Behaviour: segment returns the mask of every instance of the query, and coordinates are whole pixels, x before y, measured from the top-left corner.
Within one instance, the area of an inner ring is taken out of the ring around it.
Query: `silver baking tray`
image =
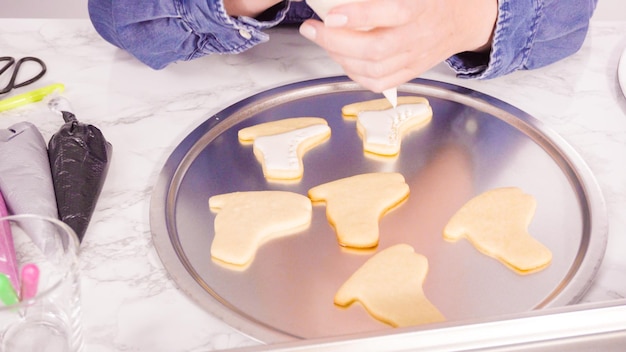
[[[364,154],[354,121],[345,121],[341,115],[341,107],[349,103],[380,98],[345,77],[330,77],[291,84],[255,94],[209,117],[178,145],[165,164],[152,195],[150,219],[154,242],[163,264],[179,287],[202,307],[243,333],[261,342],[271,343],[372,333],[380,334],[393,329],[371,318],[359,304],[343,310],[333,304],[334,293],[345,280],[377,250],[399,243],[407,243],[429,259],[430,269],[423,288],[427,297],[447,318],[447,326],[576,303],[588,288],[603,258],[607,237],[607,221],[604,201],[594,177],[581,158],[564,140],[536,119],[516,108],[494,98],[466,88],[429,80],[417,79],[399,87],[399,95],[427,96],[433,108],[433,120],[426,126],[405,136],[399,157],[390,159],[372,158]],[[212,262],[210,254],[215,214],[208,209],[208,199],[213,195],[237,191],[270,190],[287,190],[305,195],[310,187],[363,172],[393,171],[403,173],[411,190],[408,201],[382,218],[380,243],[376,250],[357,253],[339,248],[333,230],[326,220],[324,206],[315,206],[310,228],[300,234],[268,242],[259,250],[253,263],[244,271],[231,270]],[[504,186],[517,186],[537,199],[537,210],[528,231],[553,252],[553,263],[543,271],[522,277],[495,260],[481,254],[466,241],[451,243],[442,240],[442,230],[449,217],[471,197],[489,189]],[[332,131],[331,139],[304,155],[304,179],[295,183],[266,182],[250,145],[240,145],[237,136],[238,129],[267,121],[300,116],[314,116],[326,118]],[[418,331],[437,327],[433,324],[415,327]]]

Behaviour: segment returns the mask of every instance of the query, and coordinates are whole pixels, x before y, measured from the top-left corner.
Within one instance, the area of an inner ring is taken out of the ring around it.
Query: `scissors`
[[[0,58],[0,65],[5,62],[4,66],[0,66],[0,77],[13,66],[13,71],[7,85],[0,90],[0,95],[5,94],[14,89],[29,85],[37,81],[46,73],[47,69],[45,64],[41,59],[34,57],[24,57],[18,60],[12,57],[6,56]],[[62,92],[64,89],[64,85],[60,83],[56,83],[8,98],[0,100],[0,112],[8,110],[27,104],[40,101],[47,95],[56,92]],[[16,83],[22,64],[30,61],[39,65],[40,71],[29,79]]]
[[[10,68],[14,66],[12,74],[8,83],[1,91],[0,89],[0,95],[5,94],[11,91],[11,90],[29,85],[37,81],[46,73],[47,69],[45,63],[41,59],[34,57],[24,57],[17,60],[14,57],[5,56],[0,58],[0,62],[6,62],[3,67],[0,68],[0,76],[6,71]],[[35,75],[31,78],[21,82],[17,83],[16,82],[22,64],[30,61],[37,63],[41,68],[40,72]]]

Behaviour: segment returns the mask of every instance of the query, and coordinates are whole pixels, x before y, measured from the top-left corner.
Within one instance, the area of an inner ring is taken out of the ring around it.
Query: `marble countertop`
[[[60,82],[66,85],[64,96],[69,99],[79,120],[99,127],[114,147],[114,154],[104,188],[81,248],[82,292],[85,352],[118,351],[204,351],[255,345],[253,341],[201,309],[175,285],[164,268],[152,243],[149,218],[151,192],[166,160],[181,140],[210,115],[258,92],[297,81],[343,74],[341,68],[292,28],[272,29],[270,42],[237,56],[214,56],[172,65],[161,71],[154,71],[98,37],[88,20],[22,19],[0,19],[0,46],[3,55],[40,57],[48,64],[48,72],[37,86]],[[421,77],[467,87],[498,98],[536,117],[567,140],[587,163],[597,179],[606,202],[609,225],[608,248],[597,276],[582,302],[603,302],[626,298],[626,212],[626,100],[619,86],[616,67],[626,44],[626,21],[593,21],[588,38],[578,53],[560,62],[538,70],[517,73],[489,81],[458,80],[445,65],[439,65]],[[35,123],[47,139],[61,126],[58,119],[42,102],[0,113],[0,129],[25,120]]]

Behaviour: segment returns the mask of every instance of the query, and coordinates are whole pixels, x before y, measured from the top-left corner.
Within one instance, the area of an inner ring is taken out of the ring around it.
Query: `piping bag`
[[[18,268],[13,238],[10,223],[7,221],[3,221],[0,225],[0,273],[7,275],[15,291],[19,289],[19,278],[17,268]],[[0,193],[0,218],[9,215],[7,207],[1,192]]]
[[[81,242],[83,238],[105,181],[112,150],[112,145],[106,141],[100,130],[95,126],[79,122],[73,113],[68,101],[62,97],[55,97],[49,101],[48,105],[51,110],[61,115],[65,122],[61,127],[51,138],[48,145],[48,153],[58,212],[60,219],[74,230]]]
[[[29,122],[24,121],[15,124],[6,129],[0,130],[0,188],[9,211],[14,214],[33,214],[58,219],[58,213],[45,141],[37,127]],[[50,253],[52,242],[54,238],[51,234],[52,229],[49,224],[40,222],[29,222],[24,225],[24,229],[29,235],[32,241],[46,254]]]

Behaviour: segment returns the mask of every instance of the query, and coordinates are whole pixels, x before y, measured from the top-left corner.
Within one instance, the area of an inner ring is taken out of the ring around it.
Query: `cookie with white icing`
[[[315,117],[295,117],[263,123],[245,128],[238,131],[238,137],[241,143],[253,143],[253,152],[257,159],[261,163],[264,176],[268,179],[285,180],[296,180],[302,178],[304,172],[303,157],[307,151],[324,142],[330,137],[331,131],[326,119]]]
[[[428,261],[426,257],[415,252],[411,246],[406,244],[398,244],[379,252],[369,259],[346,280],[336,293],[334,297],[334,303],[339,306],[346,307],[357,301],[361,303],[368,313],[375,318],[394,327],[404,327],[445,321],[445,317],[427,298],[422,287],[428,272]]]
[[[356,127],[358,134],[362,138],[364,151],[378,155],[393,156],[399,154],[403,137],[410,132],[418,129],[428,124],[432,118],[432,109],[426,98],[414,96],[403,96],[398,98],[398,105],[395,109],[387,99],[379,99],[354,103],[342,107],[342,114],[345,119],[357,119]]]

